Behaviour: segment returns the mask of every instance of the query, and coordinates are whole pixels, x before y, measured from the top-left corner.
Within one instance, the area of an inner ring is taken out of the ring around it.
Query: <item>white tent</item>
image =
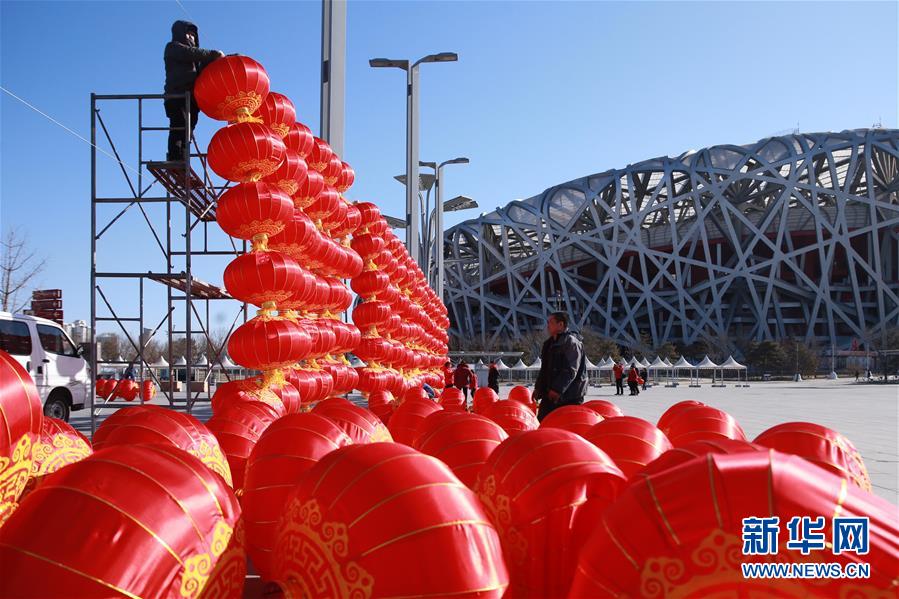
[[[497,370],[509,370],[509,367],[501,360],[503,359],[497,359],[495,363]]]
[[[659,357],[657,356],[654,361],[647,367],[651,370],[662,370],[667,369],[669,365],[666,365],[664,361]]]
[[[521,359],[519,359],[517,363],[511,367],[511,370],[522,370],[522,371],[527,369],[527,367]]]
[[[227,354],[221,361],[222,368],[227,369],[235,369],[240,368],[236,364],[231,361]]]
[[[712,370],[713,381],[712,382],[714,386],[715,380],[715,375],[718,365],[709,359],[708,355],[706,355],[703,360],[696,364],[696,381],[695,386],[700,386],[699,381],[699,375],[700,371],[705,370]]]
[[[208,367],[209,363],[205,355],[201,355],[197,360],[194,365],[200,367]]]
[[[585,361],[586,369],[589,370],[597,370],[600,368],[594,364],[590,361],[588,357],[585,357]]]
[[[154,368],[167,368],[169,365],[167,361],[161,356],[153,363],[148,366]]]
[[[650,365],[650,363],[645,358],[637,362],[639,367],[641,368],[648,369]]]
[[[526,368],[529,370],[538,370],[542,367],[542,362],[540,357],[539,357],[534,361],[535,362]]]
[[[486,365],[480,357],[477,362],[476,362],[474,366],[477,368],[478,367],[483,367]]]
[[[606,370],[611,371],[615,363],[610,357],[606,357],[601,362],[599,366],[600,370]]]
[[[663,365],[667,368],[672,368],[673,364],[670,362],[668,358],[665,358],[663,361]]]
[[[176,366],[186,366],[186,359],[182,356],[177,359],[174,364]]]
[[[676,386],[679,384],[678,379],[679,377],[678,372],[684,370],[688,370],[690,375],[691,385],[692,383],[692,374],[694,369],[694,365],[689,362],[685,357],[681,356],[677,362],[672,366],[674,373],[674,378],[672,382],[671,381],[671,386]]]
[[[733,370],[737,371],[736,386],[748,386],[748,381],[745,385],[741,385],[740,380],[740,371],[746,371],[747,367],[737,362],[732,355],[721,364],[718,366],[722,373],[722,382],[723,382],[725,370]]]

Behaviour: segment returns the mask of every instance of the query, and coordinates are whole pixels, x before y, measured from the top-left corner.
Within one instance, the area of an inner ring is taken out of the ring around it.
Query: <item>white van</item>
[[[62,328],[55,322],[37,317],[0,312],[0,348],[8,353],[26,369],[33,379],[44,405],[44,415],[68,421],[70,412],[84,409],[90,387],[90,376],[87,362],[82,358],[81,353]]]

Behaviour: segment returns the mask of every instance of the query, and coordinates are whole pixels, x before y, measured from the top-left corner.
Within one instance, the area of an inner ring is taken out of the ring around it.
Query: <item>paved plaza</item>
[[[614,385],[590,386],[588,399],[607,399],[619,405],[625,414],[655,422],[670,405],[686,399],[694,399],[727,412],[736,418],[750,440],[771,426],[788,421],[809,421],[826,426],[846,435],[861,452],[871,478],[874,492],[894,504],[899,505],[899,385],[857,383],[846,379],[833,381],[819,379],[800,382],[753,382],[749,388],[736,387],[731,383],[724,387],[712,387],[707,381],[697,388],[689,388],[685,381],[677,387],[669,388],[659,385],[644,391],[637,397],[616,397]],[[86,434],[90,432],[90,417],[87,409],[73,414],[71,423]],[[209,404],[198,404],[193,413],[204,422],[211,414]],[[501,384],[501,394],[504,398],[513,384]],[[102,410],[101,419],[113,411]],[[360,404],[365,401],[354,397]],[[158,396],[154,403],[161,403]]]

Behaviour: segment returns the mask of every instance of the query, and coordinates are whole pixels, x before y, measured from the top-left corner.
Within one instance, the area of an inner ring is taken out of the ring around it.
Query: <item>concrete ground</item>
[[[703,381],[701,388],[689,388],[685,382],[673,389],[658,385],[643,391],[638,397],[616,396],[614,385],[590,386],[588,399],[607,399],[619,405],[625,414],[655,422],[670,405],[686,399],[694,399],[728,412],[739,422],[750,440],[771,426],[790,421],[809,421],[831,428],[847,436],[859,450],[866,464],[875,493],[894,504],[899,505],[899,384],[856,383],[848,379],[836,380],[817,379],[801,382],[753,382],[749,388],[735,387],[731,382],[725,387],[711,387],[710,381]],[[83,410],[72,414],[71,423],[88,436],[91,426],[89,410]],[[212,415],[208,403],[195,406],[194,415],[204,422]],[[501,396],[505,397],[514,383],[502,383]],[[103,409],[98,422],[113,410]],[[163,403],[162,398],[158,396],[153,403]],[[361,403],[363,399],[352,397]]]

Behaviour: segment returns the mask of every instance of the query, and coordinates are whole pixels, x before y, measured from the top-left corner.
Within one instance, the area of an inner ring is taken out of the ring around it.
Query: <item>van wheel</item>
[[[63,394],[54,391],[50,395],[45,403],[43,411],[45,416],[59,419],[68,422],[70,414],[69,404],[66,400]]]

